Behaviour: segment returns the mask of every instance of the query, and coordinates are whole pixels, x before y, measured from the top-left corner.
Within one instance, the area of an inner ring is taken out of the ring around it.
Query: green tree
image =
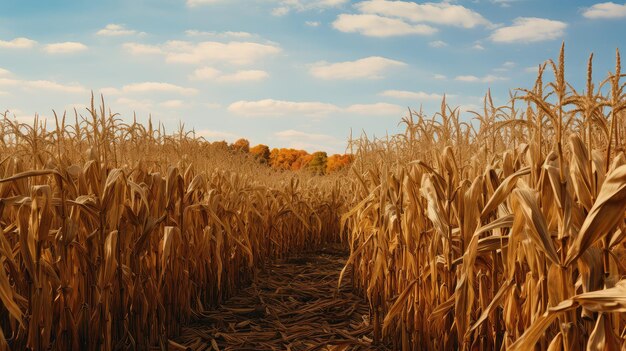
[[[307,169],[318,175],[322,175],[326,173],[326,168],[328,157],[326,152],[317,151],[312,154],[312,159],[308,162]]]

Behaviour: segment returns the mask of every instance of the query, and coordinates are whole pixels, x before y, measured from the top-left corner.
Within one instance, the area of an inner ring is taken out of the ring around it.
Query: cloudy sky
[[[410,107],[435,112],[444,93],[448,94],[450,103],[466,109],[478,108],[487,89],[491,88],[497,103],[505,103],[510,89],[531,86],[538,63],[557,56],[561,41],[566,41],[567,75],[574,85],[582,88],[587,56],[595,52],[595,77],[601,80],[614,65],[615,48],[626,49],[626,3],[560,0],[489,0],[424,2],[376,0],[111,0],[100,1],[64,0],[0,0],[0,110],[27,122],[36,114],[48,119],[56,112],[78,108],[83,115],[92,90],[103,95],[110,108],[128,120],[135,113],[141,122],[151,114],[171,131],[181,122],[211,140],[247,138],[254,144],[342,152],[349,133],[381,136],[398,131],[398,122]]]

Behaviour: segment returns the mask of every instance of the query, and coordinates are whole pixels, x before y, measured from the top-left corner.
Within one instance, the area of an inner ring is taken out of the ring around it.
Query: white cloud
[[[556,39],[563,36],[568,24],[559,21],[540,18],[526,17],[518,17],[513,21],[513,25],[499,28],[491,34],[490,38],[493,42],[506,43],[528,43]]]
[[[401,114],[405,111],[404,107],[398,105],[386,103],[376,103],[372,104],[355,104],[350,106],[346,108],[346,112],[351,113],[362,115],[374,115],[397,116]]]
[[[199,64],[213,62],[220,62],[238,65],[243,65],[254,63],[263,58],[279,53],[282,49],[274,44],[263,44],[252,42],[245,42],[233,41],[225,43],[210,41],[195,43],[187,41],[169,41],[161,45],[148,45],[133,43],[128,43],[123,46],[133,54],[163,54],[167,62],[172,63]]]
[[[74,93],[81,94],[86,93],[89,91],[82,86],[77,84],[63,84],[52,81],[46,80],[25,80],[4,78],[0,78],[0,87],[7,86],[21,88],[25,90],[38,90],[53,91],[67,93]]]
[[[178,93],[184,95],[191,95],[197,93],[197,90],[192,88],[187,88],[172,84],[168,83],[158,82],[143,82],[141,83],[136,83],[123,86],[122,91],[125,92],[135,92],[139,93],[148,92],[159,92]]]
[[[505,8],[510,7],[512,3],[518,1],[516,0],[491,0],[491,2]]]
[[[508,80],[508,78],[494,75],[487,75],[483,77],[479,77],[471,75],[460,75],[455,77],[455,80],[465,82],[475,82],[490,83],[498,81]]]
[[[538,73],[539,69],[538,66],[530,66],[525,68],[524,67],[524,71],[528,73]]]
[[[345,148],[345,141],[326,134],[311,133],[290,129],[289,130],[285,130],[274,133],[274,137],[280,140],[282,145],[286,147],[312,152],[320,150],[325,150],[330,152],[339,153],[343,152],[343,148]]]
[[[442,99],[444,95],[433,93],[428,93],[420,91],[416,92],[409,91],[395,90],[387,90],[380,93],[379,95],[387,97],[395,98],[399,99],[420,100],[433,100],[438,101]]]
[[[494,71],[499,72],[504,72],[508,71],[516,66],[516,63],[511,61],[507,61],[503,63],[501,67],[495,68]]]
[[[304,23],[308,26],[312,27],[316,27],[320,26],[321,23],[318,21],[307,21]]]
[[[27,39],[29,38],[20,37],[9,41],[0,40],[0,48],[9,49],[26,49],[34,47],[37,43],[35,40]]]
[[[472,49],[479,50],[483,50],[485,49],[481,44],[477,43],[473,45],[472,48]]]
[[[123,47],[132,54],[135,55],[143,55],[158,54],[162,54],[163,52],[159,47],[151,45],[148,45],[136,43],[125,43],[124,42]]]
[[[318,141],[316,142],[325,141],[336,141],[336,138],[329,135],[304,132],[291,129],[289,130],[285,130],[274,133],[275,136],[282,139],[292,139],[312,141]]]
[[[434,74],[433,77],[434,79],[439,80],[445,80],[448,78],[444,75],[440,74]]]
[[[395,67],[401,67],[407,65],[403,62],[381,57],[373,56],[357,60],[335,63],[320,62],[311,66],[310,72],[314,77],[322,79],[357,79],[361,78],[370,79],[375,79],[382,78],[383,73],[389,69]]]
[[[204,129],[200,130],[197,130],[195,133],[197,137],[203,137],[208,140],[211,141],[219,140],[234,141],[240,138],[240,136],[236,134],[228,132],[212,130]]]
[[[186,30],[185,33],[187,36],[194,37],[207,37],[226,38],[230,38],[245,39],[255,37],[256,35],[248,32],[238,31],[228,31],[222,32],[208,31]]]
[[[363,1],[355,5],[360,12],[368,14],[375,14],[390,17],[402,18],[414,22],[424,22],[468,28],[472,28],[480,25],[489,26],[492,24],[478,13],[461,5],[456,5],[449,2],[434,3],[430,2],[418,4],[414,2],[404,1],[370,0]]]
[[[189,7],[195,7],[203,5],[213,4],[215,3],[222,2],[222,0],[186,0],[186,5]]]
[[[241,71],[238,71],[232,74],[223,75],[217,78],[218,81],[229,82],[257,81],[265,79],[269,77],[268,73],[262,70],[245,70]]]
[[[403,107],[397,105],[386,103],[364,104],[354,104],[344,108],[332,104],[320,102],[302,102],[286,101],[269,99],[254,101],[238,101],[231,104],[227,109],[231,112],[240,115],[253,117],[272,116],[279,117],[286,116],[299,117],[297,116],[319,117],[323,117],[333,113],[337,114],[344,113],[362,115],[396,115],[400,114],[404,111]]]
[[[153,109],[153,104],[151,100],[142,99],[144,100],[134,99],[125,97],[121,97],[116,100],[116,104],[122,105],[135,111],[143,111],[148,112]]]
[[[7,76],[11,74],[12,73],[8,70],[1,68],[0,69],[0,76]]]
[[[421,35],[429,35],[434,33],[438,30],[425,24],[411,24],[399,19],[385,17],[374,14],[340,14],[333,23],[333,27],[341,32],[358,33],[366,36],[377,37],[388,37],[414,34]]]
[[[201,67],[203,68],[196,69],[193,74],[189,76],[189,80],[213,80],[221,82],[234,82],[255,81],[259,81],[268,78],[269,74],[265,71],[261,70],[243,70],[228,74],[224,74],[219,70],[212,67]]]
[[[139,82],[141,83],[136,83],[125,85],[120,89],[114,88],[104,88],[100,89],[100,92],[105,95],[117,95],[123,93],[175,93],[183,95],[192,95],[198,93],[197,89],[191,88],[187,88],[169,83],[159,82]]]
[[[169,100],[159,103],[159,106],[166,108],[177,109],[181,108],[186,107],[185,102],[181,100],[175,100],[177,99],[173,100]]]
[[[108,24],[103,28],[96,32],[96,35],[103,36],[126,36],[138,34],[145,34],[144,32],[139,33],[135,30],[127,29],[124,25],[118,24]]]
[[[280,17],[285,15],[289,13],[289,8],[287,7],[276,7],[278,8],[274,8],[271,12],[272,15],[275,16]]]
[[[280,5],[272,10],[272,14],[275,16],[284,16],[292,10],[298,11],[298,12],[310,10],[321,10],[329,8],[338,7],[344,4],[348,3],[349,0],[276,0]]]
[[[87,50],[88,48],[87,46],[79,42],[63,42],[57,43],[48,44],[44,47],[44,51],[50,54],[66,54],[79,52]]]
[[[190,80],[212,80],[218,77],[221,73],[221,71],[212,67],[203,67],[195,70],[192,75],[188,76]]]
[[[301,102],[285,101],[269,99],[254,101],[238,101],[231,104],[228,108],[229,111],[236,114],[250,116],[322,116],[334,112],[339,112],[340,108],[336,105],[319,102]]]
[[[611,2],[605,2],[596,4],[584,10],[583,16],[590,19],[611,19],[622,18],[626,17],[626,4],[618,4]]]
[[[449,45],[445,42],[440,40],[435,41],[429,42],[429,46],[433,47],[434,48],[440,48],[448,46]]]

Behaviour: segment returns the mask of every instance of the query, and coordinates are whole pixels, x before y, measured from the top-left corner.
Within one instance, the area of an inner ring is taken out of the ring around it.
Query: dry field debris
[[[397,350],[621,350],[626,349],[626,100],[619,51],[613,72],[595,84],[590,56],[584,88],[573,87],[566,80],[563,47],[557,60],[540,65],[534,87],[514,90],[508,105],[495,106],[489,92],[472,122],[461,118],[461,112],[442,101],[441,111],[432,116],[410,109],[402,121],[406,132],[382,139],[359,138],[348,141],[355,158],[349,169],[328,176],[274,171],[247,157],[219,151],[184,128],[168,135],[160,125],[125,123],[103,106],[97,110],[93,102],[86,116],[59,116],[46,123],[21,124],[6,116],[0,123],[0,349],[67,350],[161,349],[184,348],[186,343],[205,348],[293,348],[357,349],[367,342]],[[304,261],[283,261],[337,242],[350,251],[344,266],[332,256],[301,256]]]
[[[333,350],[386,350],[383,345],[377,346],[372,345],[373,328],[370,323],[368,304],[364,299],[352,293],[351,285],[346,280],[338,291],[336,286],[339,273],[345,264],[346,252],[333,248],[328,248],[317,252],[305,254],[295,258],[268,264],[258,275],[250,286],[228,300],[219,309],[203,312],[195,323],[183,329],[179,344],[195,350]]]

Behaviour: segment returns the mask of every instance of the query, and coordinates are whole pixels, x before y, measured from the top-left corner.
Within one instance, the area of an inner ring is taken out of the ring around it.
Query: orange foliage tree
[[[231,150],[241,152],[248,153],[250,150],[250,144],[248,140],[243,138],[236,140],[231,146]]]
[[[353,159],[353,155],[347,154],[342,155],[340,154],[335,154],[328,157],[326,168],[326,173],[330,173],[338,171],[348,166],[352,163]]]
[[[273,148],[270,154],[270,166],[275,169],[290,170],[298,170],[302,165],[302,161],[304,161],[299,159],[306,157],[309,154],[303,150],[299,150],[288,148]]]

